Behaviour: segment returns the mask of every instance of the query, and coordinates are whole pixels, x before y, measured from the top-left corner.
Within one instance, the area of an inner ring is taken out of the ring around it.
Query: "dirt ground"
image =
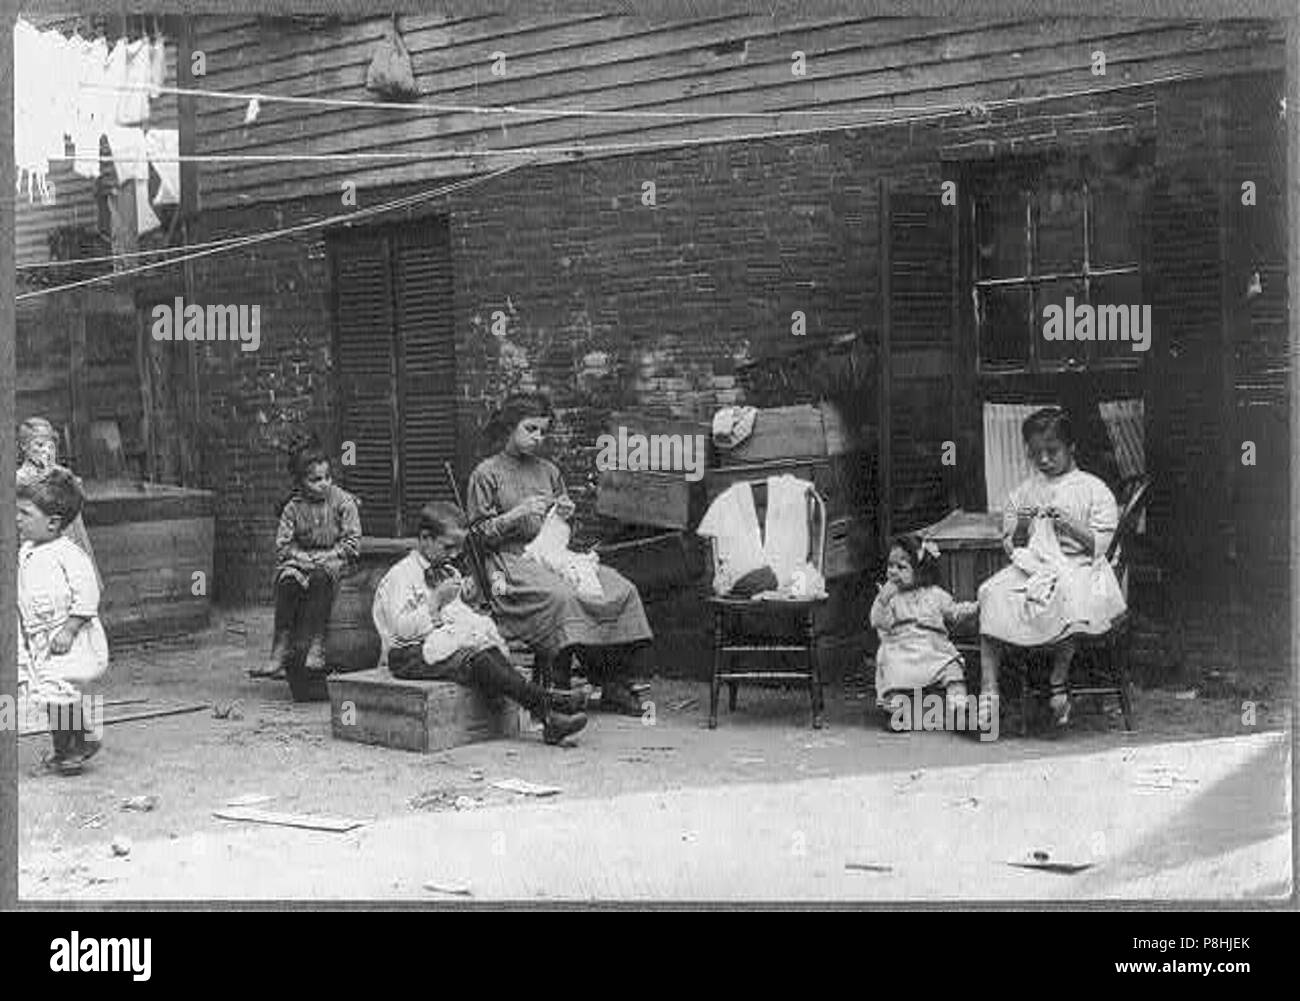
[[[1012,720],[1003,722],[1002,739],[987,743],[944,732],[883,733],[878,713],[852,691],[827,688],[827,728],[811,730],[806,693],[742,689],[736,713],[727,714],[724,698],[718,730],[707,730],[707,684],[655,679],[649,697],[655,704],[654,721],[597,714],[569,747],[543,746],[539,732],[424,755],[336,740],[331,736],[328,704],[293,704],[284,683],[250,681],[244,673],[269,647],[270,613],[246,611],[219,615],[207,630],[192,637],[114,650],[112,669],[95,692],[111,699],[144,698],[150,703],[119,711],[195,702],[225,705],[238,700],[237,713],[217,719],[211,710],[106,726],[103,751],[78,778],[45,775],[38,760],[50,741],[42,734],[19,739],[19,877],[22,896],[73,895],[88,877],[83,866],[31,865],[30,858],[99,845],[107,856],[112,839],[153,840],[231,828],[211,813],[235,797],[256,793],[272,797],[264,809],[376,819],[458,807],[508,806],[528,798],[488,787],[493,780],[511,777],[561,786],[565,798],[600,799],[618,794],[846,776],[955,765],[1005,762],[1163,742],[1288,729],[1291,708],[1285,693],[1255,693],[1255,722],[1244,721],[1242,694],[1220,686],[1205,693],[1156,689],[1137,693],[1137,730],[1125,733],[1115,709],[1102,713],[1084,703],[1066,734],[1021,738]],[[123,799],[156,796],[156,807],[146,812],[122,809]]]

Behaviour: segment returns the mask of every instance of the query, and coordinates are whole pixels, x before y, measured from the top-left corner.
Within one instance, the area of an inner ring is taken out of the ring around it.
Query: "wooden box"
[[[596,511],[600,514],[628,524],[681,529],[689,526],[692,510],[692,497],[695,485],[685,479],[681,473],[613,470],[602,472],[598,486]]]
[[[709,465],[710,431],[708,425],[680,419],[652,418],[629,412],[614,412],[605,430],[618,444],[614,457],[621,467],[601,470],[597,493],[597,513],[625,523],[683,530],[701,515],[700,479],[687,480],[688,470],[663,468],[627,469],[620,464],[628,458],[633,435],[662,440],[675,437],[681,442],[681,451],[664,456],[655,448],[656,465],[667,465],[669,459],[676,459],[684,466],[686,441],[690,437],[692,466],[701,474]],[[649,463],[651,456],[647,450],[644,461]]]
[[[680,532],[670,532],[649,538],[599,546],[597,549],[601,562],[628,578],[637,588],[642,597],[661,591],[684,587],[700,581],[706,570],[706,557],[704,543],[700,537]]]
[[[492,702],[472,688],[445,681],[410,681],[393,678],[386,670],[373,670],[328,678],[332,731],[336,738],[419,752],[442,750],[469,743],[503,737],[513,737],[520,733],[520,709],[508,700]]]
[[[828,453],[826,435],[821,407],[811,405],[798,405],[759,410],[750,436],[737,447],[720,453],[719,461],[730,465],[738,463],[759,463],[782,459],[825,457]]]
[[[939,522],[920,531],[923,536],[933,539],[940,551],[940,583],[957,601],[976,600],[978,586],[1008,563],[1008,559],[1001,543],[1001,513],[954,511]]]
[[[831,519],[827,528],[823,575],[829,581],[864,571],[869,567],[871,554],[873,548],[871,527],[862,520],[851,516]]]

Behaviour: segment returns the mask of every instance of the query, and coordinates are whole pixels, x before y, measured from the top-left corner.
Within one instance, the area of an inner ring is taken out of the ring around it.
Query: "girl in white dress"
[[[912,691],[938,685],[944,686],[950,712],[966,700],[963,659],[949,637],[948,628],[974,616],[978,608],[974,602],[956,602],[951,595],[936,583],[939,553],[933,542],[923,541],[916,535],[903,535],[892,540],[887,569],[887,578],[870,610],[870,622],[881,639],[876,658],[877,705],[889,712],[891,720],[901,718],[899,701],[911,696]],[[912,714],[919,717],[920,705],[912,707]]]
[[[1075,467],[1075,440],[1067,413],[1057,408],[1043,408],[1028,417],[1021,428],[1034,473],[1011,492],[1003,514],[1003,543],[1013,563],[980,585],[979,594],[982,680],[979,713],[982,728],[997,710],[999,671],[1006,646],[1048,648],[1051,653],[1051,708],[1057,725],[1067,724],[1070,710],[1067,681],[1076,646],[1071,637],[1081,634],[1102,635],[1127,608],[1121,590],[1105,555],[1118,525],[1116,498],[1102,480]]]

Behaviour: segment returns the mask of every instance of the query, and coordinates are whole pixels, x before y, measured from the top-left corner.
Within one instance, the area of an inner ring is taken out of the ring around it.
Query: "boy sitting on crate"
[[[587,718],[569,703],[521,677],[508,659],[508,648],[492,619],[472,608],[478,597],[473,578],[462,574],[457,564],[463,554],[467,533],[461,511],[450,503],[437,502],[426,505],[420,512],[417,547],[389,570],[376,589],[372,613],[383,647],[381,661],[395,678],[452,681],[476,688],[490,697],[505,696],[525,707],[544,724],[543,740],[552,746],[584,728]]]

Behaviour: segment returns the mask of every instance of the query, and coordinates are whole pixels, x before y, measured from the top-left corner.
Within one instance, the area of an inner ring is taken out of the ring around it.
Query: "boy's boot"
[[[543,735],[544,742],[549,745],[557,745],[564,739],[582,730],[587,725],[587,716],[581,713],[563,714],[552,710],[547,714],[544,722]]]
[[[73,735],[71,731],[62,728],[58,707],[53,704],[47,704],[46,710],[49,722],[52,745],[52,751],[46,755],[44,762],[47,767],[57,769],[72,750],[73,744]]]
[[[273,647],[268,659],[261,667],[249,671],[251,677],[269,678],[282,677],[285,670],[285,661],[291,645],[290,633],[286,630],[276,632],[273,642]]]

